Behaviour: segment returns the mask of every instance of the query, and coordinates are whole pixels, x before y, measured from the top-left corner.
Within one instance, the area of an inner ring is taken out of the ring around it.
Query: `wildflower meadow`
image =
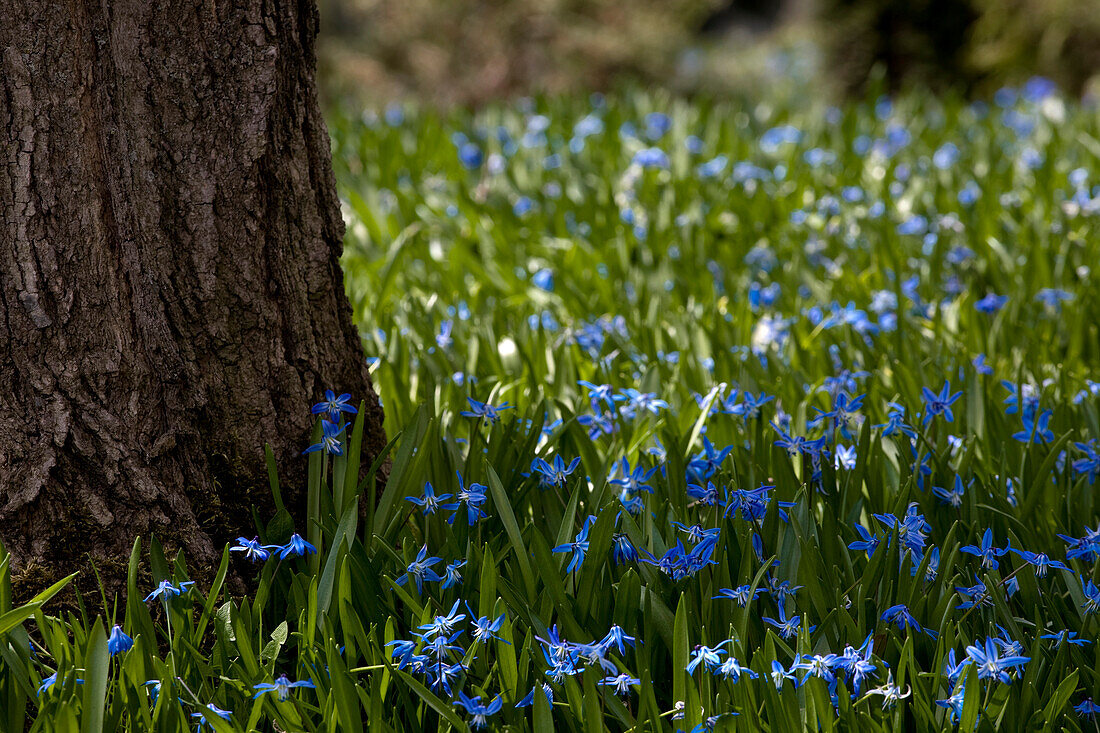
[[[241,529],[212,582],[192,581],[186,559],[146,536],[133,545],[126,600],[55,616],[46,602],[66,581],[17,606],[0,566],[0,728],[7,730],[419,731],[1100,730],[1100,512],[1095,497],[1100,451],[1100,113],[1038,78],[976,103],[915,93],[830,105],[809,100],[687,101],[641,92],[498,103],[475,114],[403,108],[333,110],[328,123],[347,229],[342,265],[391,440],[386,455],[365,466],[361,399],[337,385],[313,410],[317,428],[299,460],[308,465],[309,516],[281,510],[279,466],[268,463],[277,512]],[[231,573],[245,579],[246,596],[226,591]]]

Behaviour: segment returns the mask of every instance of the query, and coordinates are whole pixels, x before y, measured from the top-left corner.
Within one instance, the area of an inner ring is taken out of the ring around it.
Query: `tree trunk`
[[[328,386],[367,400],[365,462],[384,447],[381,406],[374,395],[343,287],[339,264],[343,227],[314,77],[317,13],[313,0],[70,0],[0,0],[0,124],[4,129],[0,198],[0,539],[12,554],[15,575],[29,591],[93,560],[102,574],[117,580],[135,535],[155,535],[167,545],[185,549],[190,564],[209,567],[227,540],[252,530],[251,506],[270,507],[262,445],[269,441],[279,462],[288,506],[304,535],[304,448],[309,444],[310,406]]]

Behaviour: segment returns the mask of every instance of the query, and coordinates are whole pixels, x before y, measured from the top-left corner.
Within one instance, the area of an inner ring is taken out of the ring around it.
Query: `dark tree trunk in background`
[[[262,446],[269,441],[278,459],[288,502],[304,535],[304,460],[298,456],[309,443],[310,407],[327,386],[368,400],[366,462],[383,448],[382,418],[343,290],[339,262],[343,231],[326,132],[316,99],[314,42],[318,21],[314,0],[69,0],[0,0],[0,124],[4,134],[0,186],[0,539],[13,555],[15,575],[26,592],[92,561],[110,578],[117,578],[135,536],[154,534],[168,546],[184,548],[191,564],[209,567],[230,537],[252,531],[251,505],[270,506]]]

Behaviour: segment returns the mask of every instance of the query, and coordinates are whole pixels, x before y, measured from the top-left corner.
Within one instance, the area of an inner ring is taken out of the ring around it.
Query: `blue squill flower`
[[[967,653],[977,669],[979,679],[996,679],[1005,684],[1010,684],[1012,679],[1008,673],[1010,669],[1022,667],[1029,661],[1030,657],[1019,655],[1004,655],[994,639],[990,637],[985,640],[984,645],[971,645],[966,648]]]
[[[422,593],[424,580],[435,581],[441,580],[440,576],[430,568],[443,560],[437,557],[428,557],[426,544],[420,550],[413,562],[406,567],[406,574],[397,579],[396,583],[401,586],[410,579],[414,580],[417,586],[418,593]]]
[[[470,410],[462,411],[459,415],[480,419],[484,418],[494,425],[500,418],[500,412],[507,409],[511,409],[512,406],[506,402],[496,406],[484,402],[480,402],[468,397],[467,400],[470,406]]]
[[[922,398],[925,404],[925,412],[923,423],[926,427],[936,415],[943,415],[947,422],[953,422],[954,417],[950,407],[962,394],[961,390],[952,394],[950,390],[950,383],[946,380],[940,393],[936,394],[926,387],[922,388]]]
[[[269,548],[261,544],[258,537],[251,539],[242,536],[237,538],[237,545],[230,547],[230,551],[243,552],[247,558],[255,562],[267,560],[270,556]]]
[[[499,695],[486,705],[482,704],[480,696],[469,697],[463,692],[459,692],[459,697],[458,704],[465,708],[467,712],[471,717],[471,726],[476,729],[480,729],[488,724],[488,717],[498,712],[502,709],[503,703]]]
[[[489,516],[480,508],[487,501],[486,486],[478,483],[472,483],[469,487],[465,486],[461,473],[456,473],[459,484],[459,490],[456,496],[458,500],[455,511],[447,520],[447,524],[453,524],[461,509],[461,505],[465,503],[468,525],[472,526],[480,520]]]
[[[199,719],[198,728],[200,732],[207,724],[207,719],[206,712],[217,716],[224,720],[231,721],[231,711],[221,709],[214,704],[211,703],[205,706],[205,712],[196,712],[191,714],[191,717]]]
[[[570,573],[579,569],[584,560],[589,546],[588,537],[588,533],[591,526],[595,521],[596,517],[590,515],[585,520],[580,531],[576,536],[572,542],[566,543],[553,548],[551,552],[571,552],[571,556],[565,572]]]
[[[341,413],[357,414],[357,408],[351,404],[351,396],[348,392],[338,396],[331,390],[326,390],[324,400],[314,405],[311,409],[312,414],[326,414],[331,422],[335,423],[339,422]]]
[[[161,598],[164,600],[178,596],[190,589],[194,585],[194,581],[185,581],[180,583],[179,586],[175,586],[168,580],[163,580],[157,586],[144,600],[147,602],[156,598]]]
[[[433,487],[430,482],[426,482],[423,490],[423,494],[419,497],[405,497],[406,500],[422,508],[422,513],[425,515],[435,514],[438,510],[452,511],[458,508],[459,504],[456,502],[446,502],[446,500],[452,498],[452,494],[446,494],[436,495]]]
[[[339,425],[326,419],[322,418],[321,422],[322,428],[322,436],[319,442],[308,447],[302,454],[305,454],[323,450],[327,455],[343,455],[343,451],[340,437],[347,425]]]
[[[982,559],[982,566],[994,569],[998,569],[1000,563],[995,559],[1006,554],[1007,549],[1003,549],[993,546],[992,531],[990,528],[985,530],[980,546],[970,545],[963,546],[959,548],[961,552],[973,555]]]
[[[107,645],[109,654],[113,656],[119,653],[127,651],[132,648],[134,643],[132,638],[126,634],[120,626],[116,624],[113,627],[109,637]]]
[[[316,553],[316,548],[310,543],[296,533],[293,533],[286,544],[278,548],[279,559],[285,559],[289,557],[298,557]]]
[[[310,680],[290,681],[286,675],[282,674],[271,683],[261,683],[253,686],[257,691],[253,698],[255,699],[266,693],[275,692],[279,700],[283,701],[287,700],[291,689],[298,688],[307,688],[312,689],[317,686]]]

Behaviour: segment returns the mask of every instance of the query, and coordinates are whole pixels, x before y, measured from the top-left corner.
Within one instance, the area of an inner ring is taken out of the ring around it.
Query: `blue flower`
[[[896,535],[900,543],[899,551],[903,552],[908,551],[919,557],[923,554],[923,549],[927,539],[927,533],[932,528],[918,510],[919,505],[913,501],[908,507],[905,517],[900,520],[893,515],[883,514],[873,514],[874,517],[887,526],[896,530]]]
[[[443,691],[449,698],[453,695],[451,688],[452,683],[456,680],[459,674],[466,672],[466,667],[460,662],[450,665],[443,664],[442,662],[436,662],[427,672],[429,685],[434,692]]]
[[[1068,544],[1066,555],[1066,559],[1081,558],[1088,562],[1093,562],[1100,553],[1100,525],[1094,530],[1086,529],[1086,536],[1082,538],[1075,538],[1060,534],[1056,535]]]
[[[308,447],[302,454],[310,453],[322,450],[327,454],[332,455],[343,455],[342,445],[340,441],[340,437],[347,425],[339,425],[326,419],[322,418],[321,422],[322,426],[322,435],[321,440],[317,443]]]
[[[672,128],[672,120],[668,115],[660,112],[653,112],[646,115],[644,120],[646,136],[651,140],[655,141],[665,135]]]
[[[636,562],[639,557],[638,552],[628,537],[625,533],[615,533],[612,537],[612,553],[613,561],[616,565],[623,564],[627,562]]]
[[[614,625],[609,628],[608,634],[598,643],[606,652],[613,648],[617,648],[620,655],[625,655],[625,646],[634,646],[636,641],[635,637],[629,636],[619,625]]]
[[[37,691],[36,695],[39,696],[44,692],[48,692],[57,683],[57,673],[56,672],[43,679],[43,680]],[[84,679],[77,679],[75,684],[84,684]]]
[[[755,419],[761,417],[762,406],[775,399],[774,395],[768,395],[762,392],[756,395],[746,391],[741,393],[742,399],[740,403],[729,408],[729,413],[746,419]]]
[[[925,414],[922,422],[926,427],[935,416],[942,414],[947,422],[953,422],[954,417],[950,407],[962,394],[962,391],[951,393],[949,381],[945,381],[943,388],[938,395],[926,387],[922,388],[922,398],[925,404]]]
[[[953,142],[948,142],[937,149],[933,155],[933,165],[940,170],[945,170],[952,167],[957,161],[959,156],[959,148]]]
[[[797,128],[791,125],[781,125],[769,129],[760,136],[759,143],[761,150],[767,153],[774,153],[783,145],[798,143],[802,137],[802,132]]]
[[[1049,443],[1053,441],[1055,437],[1053,432],[1049,427],[1049,422],[1053,412],[1048,409],[1042,411],[1037,417],[1033,414],[1022,414],[1022,420],[1024,429],[1012,435],[1015,440],[1025,443],[1036,442]]]
[[[1023,384],[1017,385],[1002,379],[1001,384],[1009,393],[1004,402],[1006,415],[1016,414],[1022,408],[1023,416],[1032,417],[1038,411],[1040,396],[1040,389],[1034,384]]]
[[[791,671],[802,670],[806,673],[803,678],[802,685],[811,676],[817,677],[830,684],[835,680],[834,668],[843,663],[842,658],[835,654],[800,655],[791,666]]]
[[[1079,459],[1075,459],[1070,465],[1076,474],[1085,474],[1088,480],[1089,486],[1093,485],[1097,477],[1100,476],[1100,453],[1095,449],[1094,441],[1090,440],[1088,443],[1078,442],[1074,444],[1077,449],[1085,453],[1085,457]]]
[[[405,497],[406,500],[421,507],[424,515],[436,514],[437,510],[453,511],[459,507],[459,502],[446,503],[446,500],[451,498],[452,494],[444,494],[437,496],[430,482],[426,482],[421,497]]]
[[[759,677],[758,673],[744,666],[733,656],[728,656],[715,671],[715,675],[720,675],[734,683],[737,683],[743,675],[751,679],[755,679]]]
[[[525,697],[520,700],[514,707],[519,708],[532,706],[535,693],[540,687],[537,683]],[[544,694],[549,704],[552,706],[554,701],[553,691],[549,684],[543,683],[541,687]]]
[[[503,704],[499,695],[494,698],[488,705],[482,705],[480,696],[469,697],[463,692],[459,692],[459,698],[458,703],[464,707],[468,714],[472,716],[471,724],[473,728],[478,729],[484,727],[488,722],[488,716],[495,714],[501,710]]]
[[[749,522],[761,522],[765,518],[771,499],[771,492],[776,486],[763,484],[755,489],[742,489],[728,492],[724,503],[724,516],[731,517],[739,512],[742,520]],[[776,505],[779,516],[785,522],[789,521],[785,509],[794,506],[794,502],[777,501]]]
[[[437,633],[430,632],[425,634],[413,633],[425,643],[424,650],[435,662],[436,666],[440,666],[451,653],[461,656],[465,653],[463,646],[452,643],[464,633],[460,630],[451,634]]]
[[[823,437],[812,441],[802,436],[792,436],[772,422],[772,426],[781,437],[773,444],[783,448],[791,458],[800,455],[812,456],[818,454],[826,448],[827,440]]]
[[[1091,614],[1100,610],[1100,588],[1090,579],[1086,581],[1083,577],[1082,580],[1083,591],[1085,598],[1082,607],[1086,614]]]
[[[724,155],[720,155],[712,159],[697,166],[696,169],[696,175],[701,179],[715,178],[722,174],[728,164],[728,158]]]
[[[993,606],[993,600],[988,591],[984,583],[979,579],[975,578],[975,585],[968,587],[955,587],[956,592],[968,599],[956,607],[958,610],[964,610],[976,607],[987,606]]]
[[[529,196],[521,196],[513,203],[513,214],[518,217],[522,217],[534,209],[535,203]]]
[[[992,533],[992,529],[986,529],[980,546],[968,545],[960,547],[960,551],[981,558],[983,567],[988,567],[994,569],[999,568],[999,562],[995,559],[1006,554],[1007,549],[998,548],[993,546]]]
[[[1044,578],[1050,568],[1061,569],[1070,569],[1064,563],[1051,559],[1044,553],[1036,553],[1019,549],[1010,546],[1006,549],[1017,555],[1027,563],[1033,566],[1036,577]]]
[[[877,665],[872,662],[873,646],[873,634],[868,634],[862,645],[857,649],[848,644],[844,651],[833,664],[833,668],[842,670],[851,676],[852,693],[856,696],[860,695],[863,685],[870,677],[876,673]]]
[[[654,168],[667,169],[669,166],[669,159],[666,153],[661,149],[654,147],[640,149],[634,156],[632,160],[632,165],[637,165],[643,168]]]
[[[965,489],[961,476],[956,475],[953,489],[949,490],[941,487],[933,487],[932,490],[935,495],[947,504],[954,508],[959,509],[962,505]]]
[[[1047,288],[1043,288],[1037,292],[1035,299],[1040,302],[1049,309],[1059,311],[1063,302],[1071,301],[1074,297],[1072,293],[1066,291],[1061,289]]]
[[[1060,647],[1064,643],[1082,647],[1093,642],[1088,639],[1078,638],[1078,633],[1074,631],[1063,630],[1055,633],[1044,634],[1039,638],[1053,640],[1056,647]]]
[[[459,571],[466,563],[465,559],[461,561],[456,561],[446,565],[442,579],[441,588],[446,589],[458,584],[462,583],[462,577]]]
[[[778,604],[782,606],[793,599],[797,591],[803,588],[803,586],[792,586],[789,581],[778,582],[777,578],[773,577],[769,577],[770,592],[773,596]]]
[[[928,563],[925,570],[925,578],[929,583],[936,579],[938,573],[940,558],[940,551],[938,547],[933,547],[929,550],[928,557],[929,555]],[[913,565],[911,567],[911,576],[915,577],[923,558],[915,558]]]
[[[865,551],[869,559],[880,543],[880,539],[877,535],[869,531],[862,524],[858,524],[854,527],[861,537],[861,540],[853,542],[848,545],[848,549],[855,551]]]
[[[633,677],[626,673],[621,673],[616,676],[607,676],[597,683],[599,685],[614,687],[616,694],[626,697],[630,693],[629,687],[639,685],[640,679]]]
[[[780,636],[785,640],[798,635],[801,620],[799,615],[787,617],[784,603],[779,603],[779,621],[769,617],[763,617],[763,621],[779,629]],[[812,625],[808,627],[808,632],[814,631],[816,626]]]
[[[539,458],[534,459],[531,466],[532,471],[541,475],[540,483],[550,488],[565,488],[569,477],[576,469],[580,463],[580,458],[574,458],[567,467],[561,455],[554,456],[553,463],[548,463],[544,460]]]
[[[968,656],[973,662],[978,672],[979,679],[997,679],[1004,684],[1010,684],[1012,680],[1008,673],[1010,669],[1022,667],[1029,661],[1030,657],[1019,655],[1008,655],[1002,656],[996,640],[988,637],[983,645],[971,645],[966,648]]]
[[[733,450],[732,444],[718,451],[708,438],[704,437],[703,450],[694,456],[690,462],[688,468],[692,475],[699,481],[704,481],[713,476],[721,465]]]
[[[500,418],[499,412],[507,409],[511,409],[512,406],[506,402],[496,406],[491,405],[487,403],[477,401],[468,397],[467,400],[471,408],[470,410],[462,411],[459,415],[479,419],[484,418],[493,424],[497,423]]]
[[[108,650],[110,655],[115,655],[121,652],[127,651],[132,648],[134,643],[132,638],[126,634],[120,626],[116,624],[113,627],[108,640]]]
[[[290,681],[286,675],[282,674],[271,683],[261,683],[253,686],[257,691],[253,698],[259,698],[261,695],[272,692],[276,692],[279,700],[283,701],[287,700],[291,689],[296,688],[307,688],[312,689],[317,686],[310,680]]]
[[[661,409],[670,407],[666,401],[657,398],[655,393],[644,393],[632,388],[627,388],[614,398],[618,400],[625,400],[626,404],[620,407],[620,411],[627,419],[634,419],[640,411],[649,412],[654,415],[658,415]]]
[[[609,479],[609,483],[620,487],[624,491],[634,494],[643,491],[653,493],[653,487],[647,483],[658,470],[656,466],[646,470],[640,465],[631,471],[627,458],[623,458],[619,466],[621,477]]]
[[[911,692],[910,687],[903,693],[900,687],[893,683],[892,672],[888,672],[888,679],[885,685],[879,687],[868,691],[867,695],[877,694],[883,696],[882,710],[885,710],[895,706],[897,702],[909,696]]]
[[[784,680],[791,680],[798,686],[798,681],[793,671],[787,671],[781,663],[774,659],[771,663],[771,672],[769,673],[776,690],[782,691]]]
[[[1100,704],[1093,703],[1092,698],[1088,698],[1072,708],[1078,713],[1078,716],[1082,717],[1089,716],[1095,718],[1100,711]]]
[[[730,599],[736,601],[740,607],[745,607],[749,601],[755,601],[763,589],[758,587],[754,589],[749,584],[744,584],[735,589],[725,588],[719,589],[719,595],[712,598],[717,599]]]
[[[298,557],[316,553],[316,547],[315,547],[296,533],[293,533],[287,543],[277,549],[280,559],[285,559],[289,557]]]
[[[483,154],[480,148],[476,144],[467,142],[458,148],[458,156],[461,163],[464,167],[471,170],[479,168],[482,164],[483,160]]]
[[[348,392],[338,396],[331,390],[326,390],[324,400],[314,405],[311,409],[312,414],[326,414],[333,423],[339,422],[341,413],[357,414],[357,408],[351,404],[351,396]]]
[[[722,647],[731,642],[728,640],[722,642],[713,648],[701,645],[697,645],[691,653],[691,657],[685,669],[690,676],[698,666],[703,665],[705,672],[713,672],[716,667],[721,664],[722,658],[727,652]]]
[[[480,520],[488,516],[480,507],[487,501],[486,486],[478,483],[473,483],[467,488],[464,484],[461,473],[456,472],[459,484],[459,490],[456,497],[459,501],[453,514],[447,520],[448,524],[453,524],[461,509],[457,508],[462,504],[466,504],[467,519],[468,525],[472,526]]]
[[[719,503],[718,491],[714,483],[708,481],[706,487],[695,484],[688,484],[686,492],[689,498],[695,499],[699,503],[709,506],[713,506]]]
[[[844,469],[845,470],[854,470],[857,460],[856,450],[855,446],[848,447],[843,445],[837,445],[835,455],[835,466],[836,470]]]
[[[576,536],[572,542],[564,544],[554,547],[552,551],[556,553],[563,552],[571,552],[571,557],[565,572],[570,573],[579,569],[585,558],[585,555],[589,547],[588,536],[589,529],[596,519],[594,516],[589,515],[585,520],[580,531]]]
[[[434,635],[439,634],[448,636],[452,634],[459,621],[466,618],[465,614],[458,613],[458,608],[460,601],[456,600],[448,613],[444,615],[436,615],[431,622],[419,626],[418,628],[424,631],[429,635]]]
[[[928,221],[926,217],[919,215],[912,215],[906,219],[897,226],[897,232],[902,235],[908,236],[925,234],[928,230]]]
[[[948,698],[935,700],[935,704],[950,710],[950,721],[954,724],[961,718],[965,696],[965,682],[959,682],[952,694]]]
[[[452,335],[453,327],[453,321],[448,319],[442,322],[440,326],[439,333],[435,336],[435,340],[438,347],[445,350],[450,348],[453,343]]]
[[[424,580],[437,581],[442,579],[430,567],[442,561],[439,557],[428,557],[426,544],[420,550],[414,561],[407,566],[405,575],[401,576],[395,583],[402,585],[411,578],[417,585],[418,593],[422,593]]]
[[[599,410],[601,404],[609,406],[613,406],[613,392],[612,387],[608,384],[596,384],[583,380],[579,380],[578,385],[585,387],[587,391],[593,410]]]
[[[542,268],[533,275],[531,279],[532,284],[540,289],[551,293],[554,289],[554,275],[553,271],[547,268]]]
[[[206,706],[205,710],[229,722],[232,714],[230,711],[221,709],[211,702]],[[205,712],[196,712],[191,714],[191,718],[198,718],[199,722],[197,730],[201,731],[207,722]]]
[[[919,632],[923,631],[934,639],[937,637],[937,633],[931,629],[923,628],[917,621],[906,606],[902,604],[897,604],[885,610],[881,616],[881,620],[893,623],[897,626],[899,630],[903,631],[907,628],[911,628]]]
[[[414,659],[417,642],[410,640],[396,639],[385,644],[388,647],[392,646],[391,657],[398,659],[398,669],[403,670]]]
[[[832,410],[823,411],[815,407],[810,408],[818,413],[809,423],[811,427],[827,419],[831,419],[833,430],[839,430],[845,440],[852,440],[853,436],[849,428],[856,414],[862,407],[864,395],[859,395],[853,398],[841,390],[835,397]]]
[[[952,648],[944,661],[944,674],[953,685],[963,675],[966,667],[973,662],[969,657],[964,657],[961,662],[956,662],[955,648]]]
[[[505,619],[505,614],[501,614],[494,619],[487,616],[477,617],[475,621],[475,615],[467,603],[466,608],[470,614],[472,629],[471,635],[475,641],[485,642],[492,638],[510,645],[510,642],[508,642],[495,634],[502,628]]]
[[[166,600],[172,597],[178,596],[190,589],[194,585],[194,581],[185,581],[180,583],[178,587],[173,585],[170,580],[163,580],[158,585],[155,590],[145,597],[145,601],[147,602],[156,598],[161,598]]]
[[[245,557],[255,562],[268,560],[270,554],[269,549],[260,543],[259,538],[248,539],[244,537],[237,537],[238,544],[230,548],[231,551],[245,552]]]

